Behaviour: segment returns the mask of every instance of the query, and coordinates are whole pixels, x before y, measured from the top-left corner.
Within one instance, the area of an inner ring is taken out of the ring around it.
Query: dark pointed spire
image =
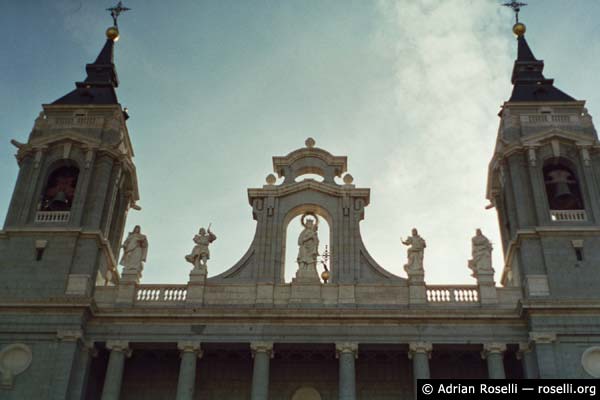
[[[114,43],[118,36],[118,31],[116,33],[109,28],[106,42],[95,61],[91,64],[86,65],[87,78],[82,82],[76,82],[76,89],[55,101],[53,104],[118,104],[115,88],[118,87],[119,82],[114,62]]]
[[[514,86],[509,101],[513,102],[530,101],[576,101],[575,99],[553,86],[554,80],[545,78],[543,74],[544,62],[536,59],[527,42],[524,35],[526,30],[525,25],[521,23],[516,23],[513,28],[513,32],[517,35],[518,48],[517,57],[514,64],[511,80]]]
[[[55,101],[53,104],[118,104],[118,102],[115,90],[119,83],[114,61],[114,43],[119,39],[119,32],[117,24],[117,20],[120,14],[131,9],[125,7],[120,0],[117,5],[108,9],[110,11],[114,26],[109,27],[106,31],[107,41],[94,62],[86,65],[87,78],[82,82],[76,82],[76,89]]]

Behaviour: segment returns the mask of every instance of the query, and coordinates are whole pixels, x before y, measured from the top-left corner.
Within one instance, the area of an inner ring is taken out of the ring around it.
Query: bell
[[[564,182],[557,182],[559,183],[555,183],[554,196],[554,197],[558,199],[558,198],[566,196],[572,196],[573,194],[570,189],[568,183]]]
[[[60,211],[68,209],[68,200],[65,192],[63,191],[59,191],[52,199],[50,202],[49,208],[54,211]]]

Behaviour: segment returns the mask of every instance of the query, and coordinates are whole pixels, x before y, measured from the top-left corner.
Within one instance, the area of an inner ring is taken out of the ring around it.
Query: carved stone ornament
[[[26,344],[12,344],[3,348],[0,352],[0,372],[1,376],[0,384],[0,388],[9,389],[13,387],[15,377],[25,371],[30,365],[32,361],[32,351]]]

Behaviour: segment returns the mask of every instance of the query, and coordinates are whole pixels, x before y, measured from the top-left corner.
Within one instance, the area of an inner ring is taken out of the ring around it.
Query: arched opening
[[[53,170],[49,176],[46,185],[43,190],[40,211],[69,211],[73,203],[79,172],[79,168],[73,165],[63,165]]]
[[[543,171],[545,185],[548,202],[550,210],[584,210],[584,203],[581,194],[579,181],[570,162],[561,158],[555,158],[547,161],[544,166]]]
[[[297,176],[295,179],[295,182],[299,182],[307,180],[311,180],[319,182],[323,182],[324,178],[323,176],[319,174],[308,173]]]
[[[284,262],[282,274],[286,283],[290,283],[295,279],[299,281],[323,282],[322,274],[326,268],[330,271],[331,260],[330,239],[330,228],[329,223],[326,218],[315,212],[302,210],[300,213],[295,213],[287,223],[286,230],[285,246],[283,250],[284,254]],[[314,266],[310,266],[311,262]]]

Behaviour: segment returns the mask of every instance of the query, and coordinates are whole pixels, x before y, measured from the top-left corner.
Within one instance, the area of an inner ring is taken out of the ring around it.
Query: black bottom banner
[[[453,400],[463,399],[482,400],[495,399],[512,400],[543,399],[566,400],[595,399],[600,387],[600,382],[592,380],[558,379],[516,380],[502,380],[482,379],[466,380],[432,379],[427,380],[419,379],[417,383],[417,400]]]

